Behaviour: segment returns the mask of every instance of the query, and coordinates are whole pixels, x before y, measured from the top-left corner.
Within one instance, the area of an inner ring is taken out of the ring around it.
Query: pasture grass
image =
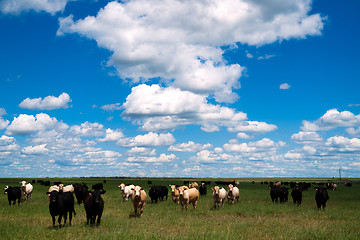
[[[172,202],[170,195],[168,200],[154,204],[149,202],[149,197],[142,217],[134,217],[133,208],[131,202],[122,202],[120,191],[117,185],[123,182],[143,186],[148,194],[148,180],[152,180],[153,185],[168,185],[173,183],[182,185],[183,179],[126,179],[106,178],[107,182],[104,186],[107,192],[103,195],[105,206],[100,227],[91,227],[86,225],[86,220],[84,206],[75,204],[76,215],[73,219],[72,226],[58,227],[53,228],[48,206],[47,188],[35,182],[32,201],[21,203],[20,207],[16,205],[9,206],[6,195],[2,194],[0,198],[0,239],[181,239],[305,239],[360,239],[360,207],[360,184],[353,184],[353,187],[345,187],[338,183],[338,190],[329,192],[330,199],[325,210],[317,210],[314,197],[316,192],[311,188],[303,193],[303,202],[301,206],[292,205],[290,193],[288,203],[280,204],[273,204],[270,199],[268,186],[259,183],[260,179],[253,185],[249,179],[242,179],[239,186],[240,192],[240,202],[233,205],[227,204],[222,208],[216,210],[212,208],[212,196],[210,187],[214,185],[214,181],[208,188],[208,193],[206,197],[201,196],[196,211],[190,205],[188,212],[182,211],[180,206]],[[59,180],[66,184],[85,182],[90,186],[105,179],[88,178],[74,179],[46,179],[52,182]],[[19,179],[0,179],[0,186],[18,186]]]

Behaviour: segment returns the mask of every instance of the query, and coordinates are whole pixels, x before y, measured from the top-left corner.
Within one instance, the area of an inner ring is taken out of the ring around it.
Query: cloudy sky
[[[360,177],[360,71],[358,58],[360,54],[359,1],[281,0],[266,1],[252,0],[129,0],[125,1],[45,0],[0,0],[0,177],[135,176],[168,177],[337,177],[341,167],[343,177]]]

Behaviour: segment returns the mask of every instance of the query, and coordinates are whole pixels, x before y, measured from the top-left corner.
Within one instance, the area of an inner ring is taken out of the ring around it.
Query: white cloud
[[[128,157],[127,161],[130,162],[136,162],[153,163],[162,163],[171,162],[175,160],[177,158],[176,155],[172,154],[168,155],[164,154],[160,154],[160,156],[158,157],[145,157],[141,156],[133,157]]]
[[[79,127],[79,125],[75,125],[70,128],[70,131],[74,133],[75,135],[85,137],[101,136],[105,134],[105,131],[102,124],[96,123],[84,122],[86,123],[82,123]]]
[[[200,151],[204,149],[207,149],[212,147],[212,145],[208,143],[209,144],[203,144],[195,143],[192,141],[190,141],[186,143],[177,144],[168,148],[168,151],[179,152],[196,152]]]
[[[174,143],[175,139],[171,133],[162,134],[152,133],[154,132],[150,132],[144,135],[139,135],[133,138],[125,138],[118,140],[116,144],[120,146],[129,147],[133,147],[137,146],[139,147],[160,146],[168,146]]]
[[[228,131],[233,132],[241,132],[260,133],[264,133],[273,131],[277,129],[277,126],[273,124],[268,124],[264,122],[252,121],[244,121],[240,123],[228,128]]]
[[[21,108],[33,110],[37,109],[40,110],[49,110],[60,109],[64,109],[69,108],[68,103],[72,101],[67,93],[63,92],[59,97],[49,96],[48,96],[43,99],[41,98],[37,98],[33,99],[27,98],[20,103],[19,106]]]
[[[229,143],[225,143],[223,147],[225,151],[230,152],[244,152],[242,153],[251,152],[256,152],[271,151],[275,151],[281,147],[285,146],[286,143],[281,141],[277,142],[274,142],[273,140],[266,138],[264,138],[260,140],[255,142],[243,143],[238,143],[237,140],[230,141]]]
[[[124,109],[123,116],[135,119],[137,124],[142,125],[142,129],[148,131],[171,130],[177,127],[192,124],[197,124],[202,125],[202,129],[206,131],[217,131],[219,126],[223,126],[236,125],[247,118],[246,114],[241,112],[237,112],[233,109],[207,103],[206,97],[188,91],[184,91],[173,87],[163,88],[158,85],[149,85],[142,84],[133,88],[131,94],[127,97],[126,101],[123,105]]]
[[[49,13],[53,15],[57,12],[62,11],[65,9],[66,4],[70,1],[76,1],[74,0],[20,0],[3,0],[0,4],[0,11],[5,14],[13,14],[17,15],[21,13],[22,12],[26,12],[32,10],[39,12],[44,11]]]
[[[318,151],[316,149],[310,146],[304,146],[303,149],[305,152],[311,155],[313,155]]]
[[[31,155],[39,155],[47,153],[49,151],[46,147],[46,144],[41,144],[43,145],[34,146],[30,146],[24,147],[21,151],[22,154]]]
[[[6,134],[11,135],[26,135],[31,134],[38,131],[58,128],[59,129],[67,129],[68,125],[58,121],[55,117],[51,118],[48,114],[40,113],[35,116],[31,115],[24,114],[20,114],[18,117],[14,117],[14,119],[11,123],[6,129]]]
[[[303,155],[301,153],[291,152],[286,152],[288,153],[284,154],[284,157],[287,159],[299,159],[303,158]]]
[[[240,132],[237,134],[237,138],[242,139],[250,139],[253,137],[246,134],[247,133]]]
[[[312,143],[321,141],[323,140],[321,136],[318,133],[314,132],[307,132],[299,131],[301,132],[292,135],[291,138],[291,139],[297,143],[304,144]]]
[[[360,124],[360,114],[356,115],[348,111],[339,112],[337,109],[330,109],[321,117],[315,121],[311,122],[304,120],[301,129],[306,132],[325,131],[333,129],[340,127],[348,127],[359,126]]]
[[[346,131],[349,135],[354,136],[360,136],[360,127],[356,128],[350,128],[346,129]]]
[[[223,57],[224,50],[219,47],[239,43],[258,46],[293,38],[305,38],[310,35],[320,35],[323,28],[323,21],[320,14],[308,15],[311,8],[311,1],[279,0],[275,3],[243,0],[205,1],[182,1],[176,0],[160,1],[135,0],[123,2],[111,2],[98,12],[97,17],[89,16],[74,22],[73,15],[59,20],[60,27],[57,34],[76,33],[95,40],[100,47],[110,50],[113,54],[107,64],[118,68],[120,77],[138,82],[143,78],[148,78],[160,77],[172,83],[183,90],[188,90],[196,93],[213,94],[218,102],[233,102],[239,97],[232,90],[241,87],[238,81],[244,68],[236,64],[229,65]]]
[[[2,116],[7,114],[6,113],[6,112],[4,108],[0,108],[0,130],[5,129],[7,127],[10,122],[8,120],[4,120]]]
[[[16,139],[13,137],[9,137],[5,135],[2,135],[0,138],[0,153],[3,152],[9,152],[18,150],[21,147],[16,143]]]
[[[350,139],[342,136],[336,136],[328,138],[325,144],[326,146],[330,147],[330,150],[332,150],[336,149],[341,152],[347,152],[360,151],[360,139],[358,138],[354,138]]]
[[[121,109],[121,105],[120,103],[116,103],[114,104],[110,104],[101,106],[100,108],[106,111],[110,111],[121,110],[122,108]]]
[[[284,83],[280,85],[280,89],[285,90],[290,89],[291,86],[287,83]]]
[[[104,138],[102,139],[98,139],[99,142],[115,142],[125,137],[121,130],[119,129],[113,130],[109,128],[107,129],[106,130],[106,134]]]
[[[143,155],[152,156],[156,154],[156,150],[154,149],[147,148],[143,147],[134,147],[127,151],[128,156],[129,155]]]

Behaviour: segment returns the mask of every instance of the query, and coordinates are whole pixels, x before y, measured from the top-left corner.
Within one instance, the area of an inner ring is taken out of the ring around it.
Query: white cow
[[[121,183],[121,184],[117,186],[120,188],[123,200],[124,201],[128,202],[128,198],[131,197],[132,193],[133,193],[132,188],[135,188],[135,186],[133,185],[126,186],[124,183]]]
[[[213,205],[215,209],[218,206],[224,206],[225,199],[227,195],[227,193],[225,189],[221,187],[217,186],[216,186],[212,188],[213,192]]]
[[[33,188],[32,184],[29,183],[25,181],[22,181],[18,183],[22,184],[21,185],[22,194],[24,198],[24,200],[25,200],[29,199],[29,196],[31,201]]]
[[[230,184],[227,186],[229,190],[228,190],[227,194],[228,198],[228,203],[230,203],[230,201],[233,205],[235,201],[236,198],[237,202],[239,202],[239,191],[238,187],[234,186],[231,184]]]
[[[138,186],[131,188],[132,193],[131,197],[134,209],[135,215],[136,217],[138,208],[140,209],[140,217],[143,213],[147,197],[147,195],[145,191],[142,187]]]

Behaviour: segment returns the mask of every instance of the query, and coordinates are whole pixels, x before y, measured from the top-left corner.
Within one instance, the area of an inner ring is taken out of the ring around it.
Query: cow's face
[[[231,184],[230,184],[227,186],[229,190],[229,193],[232,193],[233,189],[233,185]]]
[[[22,181],[18,183],[22,184],[20,185],[23,186],[24,186],[28,183],[26,181]]]
[[[213,192],[213,195],[217,197],[219,196],[219,192],[221,188],[222,189],[221,187],[217,186],[216,186],[212,188]]]
[[[169,185],[171,189],[171,192],[174,193],[175,193],[176,186],[174,185]]]
[[[179,196],[183,196],[184,195],[184,191],[188,188],[186,188],[183,186],[179,187],[178,186]]]
[[[143,190],[143,188],[139,186],[135,186],[137,187],[131,189],[133,193],[133,194],[135,197],[136,198],[140,198],[141,190]]]
[[[48,197],[49,195],[50,203],[56,203],[57,201],[58,196],[58,192],[54,190],[55,191],[49,192],[47,192]]]
[[[100,203],[101,199],[101,194],[105,194],[106,191],[105,190],[103,191],[98,190],[100,189],[96,189],[91,193],[90,193],[93,197],[95,203],[98,204]]]
[[[123,191],[125,190],[125,185],[126,184],[122,183],[119,185],[118,186],[122,192]]]
[[[4,189],[4,194],[7,194],[8,192],[9,186],[5,186]]]

